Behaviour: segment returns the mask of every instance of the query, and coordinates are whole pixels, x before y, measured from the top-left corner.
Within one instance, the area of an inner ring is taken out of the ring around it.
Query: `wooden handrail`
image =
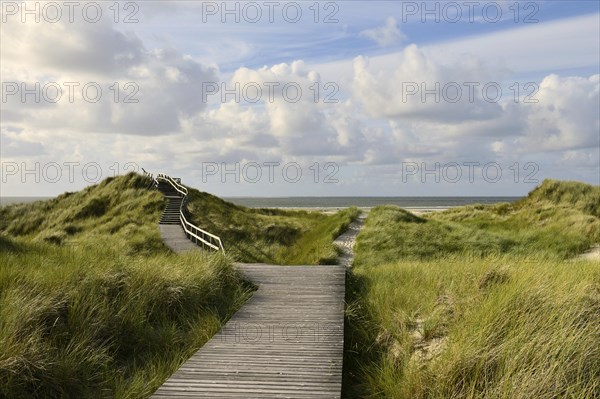
[[[155,181],[155,185],[158,186],[159,182],[163,181],[171,185],[183,198],[179,211],[180,223],[188,238],[193,237],[196,241],[194,242],[198,245],[198,241],[212,249],[218,251],[220,250],[225,253],[221,238],[200,228],[189,222],[185,216],[185,205],[187,204],[188,190],[187,188],[168,175],[160,173],[153,180]],[[213,239],[213,243],[204,238],[209,237]]]

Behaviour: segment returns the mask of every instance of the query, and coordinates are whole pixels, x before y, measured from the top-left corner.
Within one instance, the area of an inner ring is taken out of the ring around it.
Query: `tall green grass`
[[[148,191],[150,181],[145,177],[132,173],[126,176],[106,179],[77,193],[67,193],[48,201],[42,201],[31,204],[16,204],[0,208],[0,231],[7,235],[23,237],[36,242],[45,242],[60,245],[79,240],[93,240],[94,236],[107,234],[128,243],[130,253],[147,252],[166,250],[156,227],[157,221],[167,202],[159,191]],[[282,264],[332,264],[338,256],[332,241],[345,230],[358,213],[357,208],[350,208],[330,215],[319,212],[273,209],[254,209],[236,205],[192,188],[188,188],[190,198],[187,207],[191,222],[221,238],[228,254],[234,261]]]
[[[0,208],[0,397],[13,398],[39,397],[52,398],[147,397],[195,351],[204,344],[251,294],[251,287],[242,278],[230,259],[217,254],[195,253],[173,255],[161,242],[157,222],[165,202],[161,194],[147,190],[148,181],[140,176],[131,174],[106,180],[81,192],[66,194],[50,201]]]
[[[202,252],[176,255],[162,243],[157,222],[166,202],[160,192],[148,190],[150,180],[135,173],[108,179],[76,193],[66,193],[54,199],[30,204],[14,204],[0,209],[0,397],[13,398],[37,397],[52,398],[147,397],[217,331],[251,294],[252,288],[232,265],[234,260],[297,264],[330,263],[335,257],[334,240],[358,213],[354,208],[331,215],[301,211],[255,210],[233,205],[208,194],[193,190],[189,209],[194,223],[223,237],[229,256]]]
[[[128,245],[128,253],[149,252],[160,250],[167,250],[161,240],[157,225],[157,221],[167,202],[159,191],[148,191],[149,180],[137,174],[131,173],[125,176],[110,177],[95,185],[74,193],[65,193],[53,199],[25,204],[14,204],[0,208],[0,233],[12,237],[22,237],[28,241],[61,245],[67,245],[77,241],[91,241],[100,236],[110,236]]]
[[[542,184],[531,192],[526,198],[511,204],[501,204],[490,206],[479,205],[452,209],[436,215],[432,215],[431,219],[448,225],[472,230],[474,234],[484,234],[504,240],[509,252],[518,253],[538,253],[548,256],[554,256],[560,259],[568,259],[588,249],[593,245],[600,242],[600,187],[577,182],[560,182],[553,180],[545,180]],[[481,242],[478,236],[471,242]]]
[[[330,215],[322,213],[299,210],[265,209],[254,209],[236,205],[209,194],[188,187],[190,199],[187,208],[190,214],[191,222],[215,234],[219,235],[223,242],[227,253],[240,262],[254,262],[280,264],[330,264],[336,261],[338,255],[332,241],[345,230],[358,213],[357,208],[349,208]]]
[[[344,372],[344,397],[443,398],[600,398],[600,269],[596,262],[572,259],[580,252],[599,242],[598,229],[600,221],[595,214],[599,187],[581,184],[546,181],[527,198],[514,204],[463,207],[424,217],[418,217],[396,207],[379,207],[372,210],[358,239],[354,266],[348,275]]]
[[[219,327],[249,296],[249,288],[227,258],[219,256],[206,257],[199,254],[171,255],[167,253],[152,255],[126,255],[115,241],[108,239],[78,247],[58,247],[47,244],[29,245],[26,252],[2,252],[2,265],[0,272],[0,396],[10,398],[39,397],[147,397],[188,357],[217,331]]]
[[[334,246],[333,241],[341,234],[346,231],[351,222],[357,218],[359,214],[358,208],[353,207],[339,211],[332,215],[328,215],[325,219],[306,232],[290,247],[284,247],[279,249],[275,256],[276,262],[280,264],[337,264],[339,255],[340,255],[338,248]]]

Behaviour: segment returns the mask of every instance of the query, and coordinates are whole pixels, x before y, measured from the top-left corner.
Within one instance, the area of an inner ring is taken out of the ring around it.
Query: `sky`
[[[222,196],[523,196],[546,178],[576,180],[600,185],[600,1],[313,1],[290,2],[268,1],[221,2],[177,1],[1,2],[0,47],[1,98],[0,126],[1,196],[52,196],[79,189],[116,174],[144,170],[181,177],[185,184]]]

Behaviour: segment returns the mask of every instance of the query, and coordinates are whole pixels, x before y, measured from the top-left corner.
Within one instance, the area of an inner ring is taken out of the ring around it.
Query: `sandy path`
[[[339,264],[346,267],[350,267],[354,258],[353,248],[356,241],[357,236],[364,225],[366,219],[368,214],[368,210],[366,211],[362,211],[356,220],[350,224],[348,230],[338,237],[334,242],[341,250],[342,253],[339,257]]]

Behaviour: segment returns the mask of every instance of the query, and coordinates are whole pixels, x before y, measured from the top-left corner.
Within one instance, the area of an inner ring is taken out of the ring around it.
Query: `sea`
[[[522,197],[434,197],[430,196],[426,197],[364,197],[359,197],[230,197],[225,199],[236,204],[254,208],[340,208],[354,206],[364,208],[368,208],[383,205],[394,205],[407,208],[443,208],[460,206],[474,204],[491,204],[507,202],[511,202],[519,199]]]
[[[438,197],[429,196],[423,197],[370,197],[359,196],[355,197],[223,197],[228,201],[251,208],[341,208],[355,206],[362,208],[368,208],[383,205],[394,205],[406,208],[444,208],[475,204],[491,204],[515,201],[523,197]],[[0,207],[16,203],[28,203],[40,200],[46,200],[52,197],[0,197]]]

